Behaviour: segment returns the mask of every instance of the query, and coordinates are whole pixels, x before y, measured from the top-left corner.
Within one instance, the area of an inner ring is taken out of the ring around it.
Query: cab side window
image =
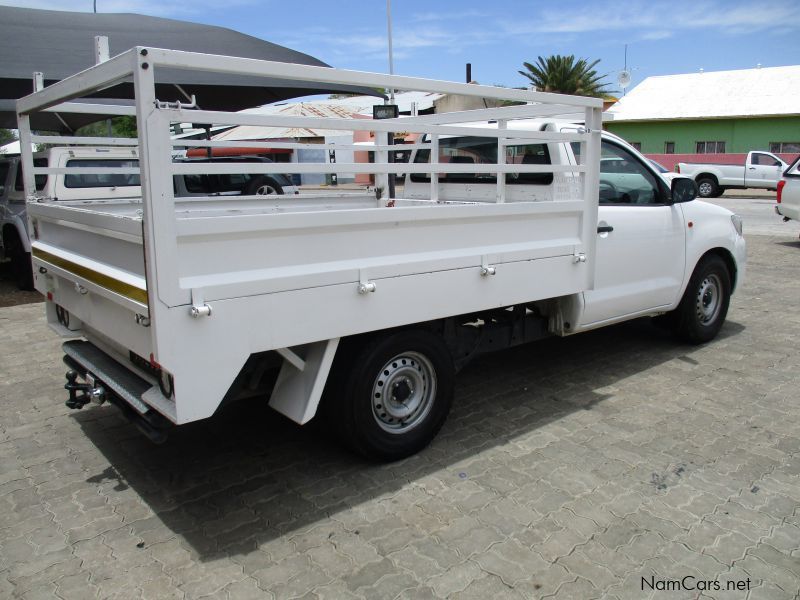
[[[752,156],[752,164],[757,165],[765,166],[769,166],[773,167],[782,165],[776,160],[772,157],[768,155],[759,153],[754,153]]]
[[[489,138],[474,136],[465,136],[439,139],[439,163],[476,165],[475,172],[441,174],[440,179],[441,183],[496,184],[496,174],[490,170],[497,162],[497,142]],[[547,145],[537,143],[514,146],[506,146],[505,164],[542,165],[551,165],[551,159]],[[553,172],[543,172],[539,173],[506,173],[506,184],[550,185],[553,180]],[[414,161],[416,163],[430,163],[430,149],[418,149]],[[430,182],[430,175],[423,173],[412,173],[410,180],[414,182]],[[480,165],[487,165],[488,172],[480,172]]]
[[[15,191],[24,191],[24,182],[22,168],[22,160],[18,164],[15,185]],[[35,180],[36,190],[39,191],[43,190],[47,181],[47,175],[36,175]],[[48,163],[46,158],[34,158],[34,167],[47,167]]]
[[[6,180],[8,176],[10,166],[8,162],[0,162],[0,195],[5,195],[5,188]]]
[[[603,141],[601,151],[599,193],[599,203],[604,204],[626,204],[645,205],[662,204],[663,200],[658,183],[654,174],[629,152],[623,148]]]

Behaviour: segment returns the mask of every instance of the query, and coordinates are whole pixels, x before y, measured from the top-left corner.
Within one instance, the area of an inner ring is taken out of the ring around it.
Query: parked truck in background
[[[108,168],[105,173],[36,175],[37,194],[54,202],[76,200],[105,200],[141,198],[139,173],[120,174],[114,172],[114,167],[139,168],[138,147],[64,147],[58,146],[34,153],[34,167],[75,168]],[[22,167],[20,156],[0,156],[0,254],[11,262],[11,271],[19,289],[32,289],[33,283],[30,255],[31,247],[27,223]],[[220,196],[294,194],[299,192],[285,174],[253,175],[244,172],[212,175],[200,173],[174,177],[174,193],[176,197],[193,196]],[[269,158],[252,156],[214,157],[201,156],[192,158],[174,157],[174,161],[200,163],[221,163],[242,164],[245,171],[252,162],[272,162]]]
[[[302,425],[321,413],[346,444],[373,460],[395,460],[426,447],[443,425],[454,398],[456,372],[477,355],[553,336],[564,336],[642,316],[658,316],[688,343],[713,340],[725,321],[731,294],[744,277],[745,249],[740,220],[727,210],[697,201],[695,182],[680,176],[668,183],[637,151],[614,137],[603,138],[600,99],[137,47],[17,102],[23,148],[41,140],[27,128],[28,116],[69,99],[134,78],[140,154],[139,167],[115,169],[121,174],[141,174],[141,199],[53,202],[36,192],[34,174],[51,174],[49,168],[33,168],[33,155],[23,155],[36,289],[46,295],[47,321],[66,341],[68,407],[79,409],[89,403],[112,402],[154,441],[163,441],[170,427],[210,417],[231,400],[254,397]],[[169,126],[179,122],[375,131],[374,163],[251,164],[250,171],[267,175],[288,168],[299,173],[372,173],[378,193],[243,197],[174,197],[175,175],[235,172],[239,165],[172,162]],[[381,120],[322,118],[204,111],[155,96],[154,70],[187,69],[251,76],[463,95],[524,103],[516,106]],[[407,163],[391,163],[388,135],[398,130],[419,133],[423,139],[401,150],[414,150],[417,158]],[[387,194],[390,173],[407,173],[409,191],[398,198]],[[564,126],[554,116],[582,111],[585,124]],[[66,172],[90,174],[98,169],[78,168]]]
[[[0,157],[0,242],[0,247],[4,257],[11,261],[11,269],[18,286],[22,289],[31,289],[33,285],[30,256],[31,247],[27,225],[26,209],[21,157],[17,156]],[[137,198],[141,196],[138,175],[122,175],[109,170],[107,174],[76,175],[72,174],[37,175],[35,179],[36,193],[54,201]],[[129,167],[138,165],[136,148],[58,147],[35,153],[32,164],[38,168],[50,166],[54,168],[103,166],[114,167]]]
[[[778,182],[787,165],[780,157],[765,151],[749,151],[744,165],[693,163],[677,163],[675,169],[680,174],[694,179],[698,185],[699,195],[704,198],[713,198],[721,196],[728,189],[745,189],[750,188],[759,189],[776,190]]]

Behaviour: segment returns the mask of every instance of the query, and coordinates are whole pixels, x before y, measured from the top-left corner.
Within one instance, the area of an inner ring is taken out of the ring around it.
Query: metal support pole
[[[393,63],[392,31],[391,8],[391,0],[387,0],[387,23],[388,45],[389,71],[390,76],[394,74]],[[388,197],[394,200],[396,191],[395,184],[395,173],[388,173]],[[395,163],[395,153],[390,150],[387,155],[387,163]],[[393,145],[394,141],[394,136],[393,132],[387,132],[387,145]],[[389,104],[395,104],[395,93],[393,88],[389,90],[390,94]]]

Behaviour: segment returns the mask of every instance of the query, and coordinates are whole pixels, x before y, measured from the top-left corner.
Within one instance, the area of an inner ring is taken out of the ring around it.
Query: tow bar
[[[69,399],[64,403],[71,409],[80,409],[90,402],[100,405],[106,401],[106,391],[102,386],[97,384],[93,375],[89,373],[85,374],[86,383],[77,383],[78,371],[71,370],[66,373],[67,382],[64,387],[69,393]]]

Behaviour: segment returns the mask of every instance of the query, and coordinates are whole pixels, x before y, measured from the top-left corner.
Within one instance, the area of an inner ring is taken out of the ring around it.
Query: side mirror
[[[694,200],[698,195],[698,189],[697,185],[693,179],[686,177],[673,177],[671,184],[671,195],[673,204],[688,202]]]

